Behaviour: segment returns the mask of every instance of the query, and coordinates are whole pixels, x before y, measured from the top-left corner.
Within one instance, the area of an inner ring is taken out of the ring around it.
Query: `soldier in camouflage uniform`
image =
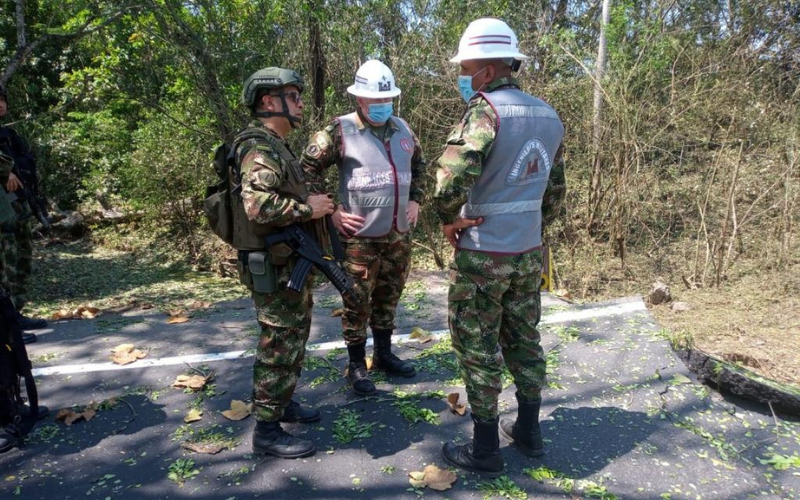
[[[6,223],[2,229],[2,236],[6,278],[10,285],[9,291],[18,313],[18,321],[22,330],[32,330],[47,327],[46,320],[30,318],[22,315],[21,311],[27,302],[28,284],[32,269],[33,240],[32,235],[32,217],[29,216]],[[3,196],[12,193],[17,194],[22,192],[23,186],[19,169],[24,168],[28,170],[29,175],[36,175],[34,158],[26,142],[10,127],[0,125],[0,152],[13,159],[13,170],[7,174],[2,185],[4,189]],[[8,93],[4,86],[0,84],[0,119],[5,118],[8,108]],[[12,205],[18,214],[32,211],[26,207],[28,201],[17,196]],[[35,334],[24,333],[23,338],[26,343],[36,342]]]
[[[301,167],[284,140],[287,134],[301,122],[303,106],[301,96],[304,86],[302,79],[295,71],[273,67],[257,71],[245,81],[242,100],[251,110],[254,120],[234,139],[235,167],[229,174],[232,190],[233,244],[239,251],[239,269],[241,279],[252,292],[261,334],[255,357],[253,401],[257,422],[253,436],[254,453],[290,458],[306,457],[316,452],[312,442],[289,435],[281,427],[281,422],[309,422],[321,419],[318,410],[303,407],[291,399],[298,380],[309,335],[312,305],[311,278],[300,293],[286,288],[296,258],[286,244],[274,246],[267,250],[264,236],[284,226],[297,223],[310,224],[333,212],[333,203],[326,195],[309,195],[305,185]],[[240,182],[241,196],[235,195]]]
[[[459,88],[468,108],[454,130],[438,163],[434,199],[447,239],[456,249],[451,267],[451,281],[448,295],[451,336],[472,411],[474,434],[472,443],[460,446],[449,443],[442,448],[445,460],[452,465],[493,477],[500,475],[505,465],[499,447],[498,429],[529,456],[540,456],[544,451],[538,419],[542,388],[545,381],[546,364],[537,327],[541,313],[540,293],[542,258],[541,229],[557,212],[565,194],[564,172],[560,151],[564,128],[555,111],[543,101],[522,92],[512,74],[527,57],[518,52],[516,36],[503,21],[485,18],[471,23],[462,37],[458,54],[451,61],[460,64]],[[503,361],[515,379],[519,407],[517,420],[498,422],[498,398],[502,388],[501,374]]]
[[[370,59],[360,67],[348,92],[356,96],[357,106],[356,112],[336,118],[328,127],[313,136],[301,158],[312,192],[324,192],[322,173],[333,164],[339,168],[339,204],[333,216],[334,225],[343,236],[346,255],[345,269],[354,282],[355,299],[344,298],[343,333],[349,356],[347,379],[355,392],[363,395],[375,392],[375,386],[368,376],[366,361],[367,323],[371,327],[374,341],[372,368],[405,377],[412,377],[417,373],[412,364],[402,360],[390,351],[396,308],[410,270],[411,242],[410,229],[416,224],[423,195],[423,176],[426,164],[418,139],[405,121],[393,115],[392,99],[402,92],[396,87],[392,71],[380,61]]]

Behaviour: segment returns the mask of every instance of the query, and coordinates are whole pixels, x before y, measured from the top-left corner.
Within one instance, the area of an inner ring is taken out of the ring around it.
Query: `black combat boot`
[[[306,423],[318,421],[321,419],[320,411],[314,408],[306,407],[301,405],[295,401],[293,399],[288,406],[284,410],[283,416],[280,418],[280,422],[289,423]]]
[[[366,342],[348,346],[349,361],[347,379],[355,392],[360,395],[368,395],[374,393],[376,390],[374,383],[369,378],[365,361],[366,355]]]
[[[509,419],[503,419],[500,424],[500,433],[518,447],[523,454],[530,457],[538,457],[544,455],[544,448],[539,421],[539,415],[541,400],[527,402],[520,400],[519,392],[517,393],[518,407],[519,407],[516,422],[513,422]]]
[[[38,319],[32,318],[27,317],[18,312],[17,317],[18,323],[21,329],[25,331],[29,330],[33,330],[45,328],[48,324],[46,320],[42,319]]]
[[[10,425],[4,428],[0,427],[0,454],[10,451],[14,447],[19,445],[23,438],[14,425]]]
[[[410,362],[404,361],[391,352],[391,342],[392,330],[384,329],[373,329],[374,350],[372,360],[372,369],[383,370],[392,375],[397,375],[408,378],[416,376],[416,371],[414,367]]]
[[[314,445],[311,441],[303,439],[290,435],[281,428],[280,422],[273,422],[257,421],[253,435],[253,450],[254,454],[269,455],[287,459],[292,458],[299,458],[311,456],[315,453],[316,449]]]
[[[498,418],[485,422],[481,422],[473,414],[474,430],[473,443],[457,446],[452,443],[446,443],[442,450],[445,461],[454,466],[468,471],[475,472],[485,477],[494,478],[501,476],[504,469],[504,460],[499,448],[498,425]]]

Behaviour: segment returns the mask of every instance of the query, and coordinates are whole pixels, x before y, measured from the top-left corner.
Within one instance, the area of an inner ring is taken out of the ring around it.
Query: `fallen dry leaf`
[[[408,474],[410,479],[409,478],[409,482],[413,487],[418,488],[424,488],[427,484],[424,479],[425,477],[425,473],[420,471],[413,471]]]
[[[188,441],[181,444],[182,448],[192,451],[200,453],[211,454],[216,454],[225,449],[226,446],[216,443],[202,443],[188,442]]]
[[[334,308],[331,313],[331,317],[340,317],[343,315],[344,309],[342,308]]]
[[[198,409],[194,408],[189,410],[189,411],[184,418],[184,423],[189,423],[201,420],[202,418],[203,412]]]
[[[426,485],[432,489],[438,491],[444,491],[450,488],[457,478],[457,476],[454,472],[444,469],[439,469],[435,464],[430,464],[424,468]]]
[[[409,483],[416,488],[426,487],[438,491],[444,491],[452,487],[452,484],[456,481],[457,477],[455,473],[445,469],[445,470],[438,468],[435,464],[430,464],[424,468],[423,472],[417,471],[413,471],[409,473]]]
[[[457,393],[450,393],[447,398],[447,403],[451,411],[461,416],[464,416],[466,409],[466,404],[458,402],[460,395]]]
[[[172,387],[177,388],[187,388],[191,389],[196,392],[202,389],[208,382],[210,379],[200,375],[178,375],[176,379],[173,383]]]
[[[112,349],[114,356],[112,357],[112,361],[117,364],[124,365],[134,362],[139,359],[146,357],[147,353],[141,351],[135,348],[134,344],[122,344]]]
[[[70,426],[77,421],[82,419],[87,422],[91,420],[96,414],[96,410],[89,409],[82,412],[77,412],[68,408],[60,409],[56,416],[56,421],[63,421],[68,426]]]
[[[184,323],[190,320],[189,319],[189,318],[185,316],[172,316],[167,320],[167,324],[177,324]]]
[[[194,310],[203,309],[207,309],[213,306],[211,302],[204,301],[200,301],[198,300],[189,305],[188,308]]]
[[[419,343],[425,343],[430,342],[433,338],[432,334],[428,331],[418,327],[414,327],[411,333],[409,338],[413,339],[417,339]]]
[[[573,299],[571,293],[567,290],[562,289],[558,289],[553,292],[553,295],[557,296],[557,297],[569,300]]]
[[[252,411],[252,404],[247,404],[242,401],[238,400],[231,400],[230,410],[223,411],[222,414],[224,416],[229,420],[238,421],[243,419],[250,415]]]
[[[54,313],[51,317],[52,320],[75,319],[93,319],[101,313],[100,308],[81,306],[74,309],[62,309]]]

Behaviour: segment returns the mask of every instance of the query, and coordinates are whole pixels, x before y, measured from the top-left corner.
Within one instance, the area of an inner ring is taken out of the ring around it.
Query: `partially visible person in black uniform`
[[[5,268],[6,278],[10,285],[9,292],[16,309],[19,326],[24,331],[46,328],[47,322],[43,319],[36,319],[23,316],[21,312],[27,301],[28,285],[32,267],[32,223],[34,216],[40,219],[46,218],[38,191],[38,183],[35,159],[25,140],[10,127],[0,124],[0,152],[13,159],[13,168],[3,183],[3,195],[11,202],[18,215],[15,221],[4,224],[2,228],[2,248],[5,254]],[[5,86],[0,85],[0,120],[4,119],[8,110],[8,93]],[[36,336],[30,333],[24,333],[24,343],[36,342]]]

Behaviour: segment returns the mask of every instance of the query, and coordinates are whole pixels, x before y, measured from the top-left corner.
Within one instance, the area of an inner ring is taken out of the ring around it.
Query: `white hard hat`
[[[396,97],[401,94],[401,90],[396,87],[393,72],[384,64],[378,60],[369,60],[360,66],[355,77],[355,83],[347,88],[348,93],[359,97],[374,98]]]
[[[449,62],[458,63],[464,60],[487,59],[505,59],[526,60],[530,58],[519,52],[517,37],[505,22],[494,18],[481,18],[470,23],[460,40],[458,52]]]

